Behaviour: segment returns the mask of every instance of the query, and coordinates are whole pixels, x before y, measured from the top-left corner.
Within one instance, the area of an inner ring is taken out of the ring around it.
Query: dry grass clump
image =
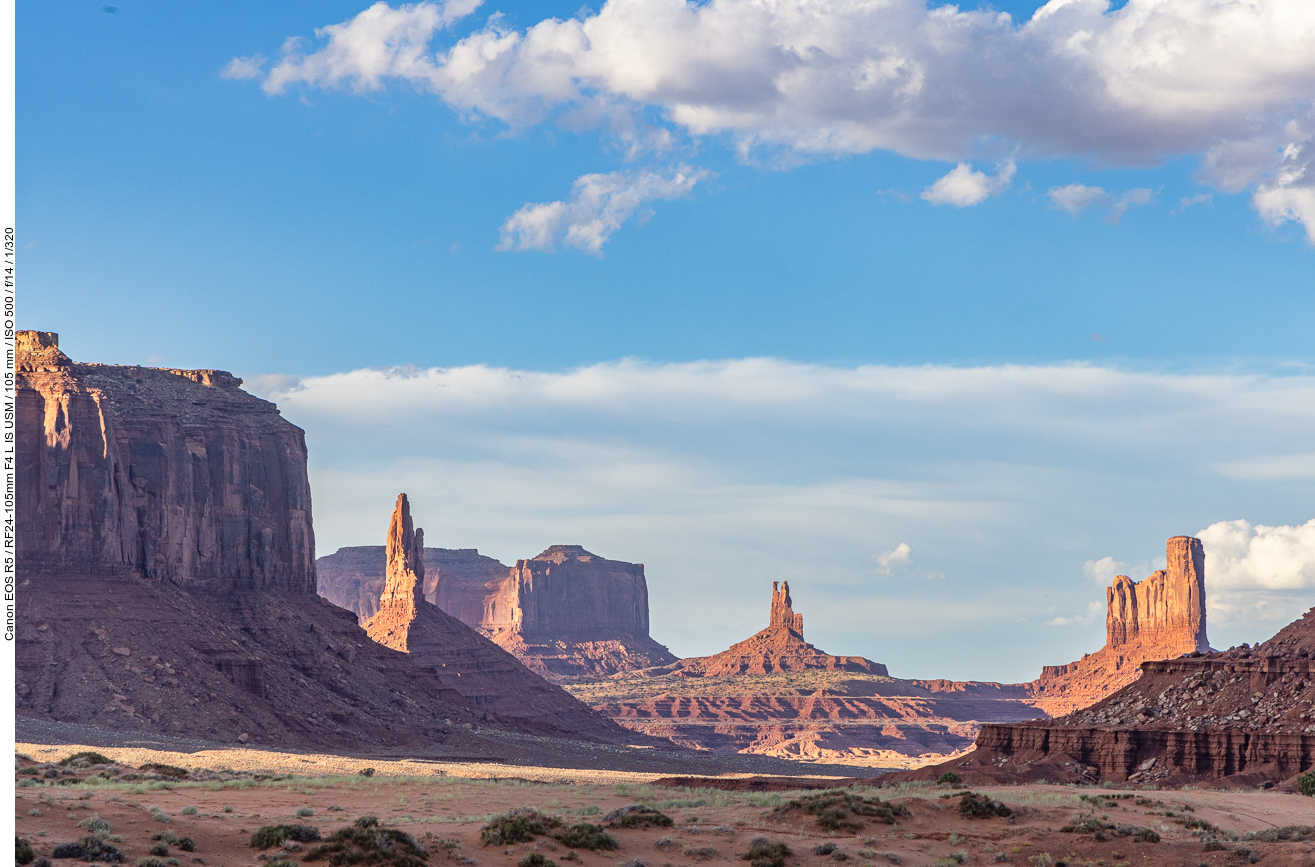
[[[796,812],[801,812],[815,817],[818,827],[827,831],[856,831],[862,828],[868,819],[893,825],[896,820],[910,815],[907,809],[901,805],[861,796],[842,790],[830,790],[796,799],[774,809],[772,813],[784,816]]]

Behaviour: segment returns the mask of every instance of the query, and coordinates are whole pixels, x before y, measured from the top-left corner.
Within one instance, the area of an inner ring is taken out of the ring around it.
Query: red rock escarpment
[[[1055,716],[1095,703],[1136,679],[1144,661],[1169,659],[1183,654],[1209,651],[1206,629],[1204,551],[1199,539],[1182,536],[1169,539],[1166,546],[1167,567],[1138,583],[1120,574],[1107,590],[1106,645],[1100,650],[1068,665],[1044,667],[1040,678],[1032,684],[1039,706]]]
[[[579,546],[559,544],[510,568],[471,549],[425,548],[424,557],[430,568],[424,580],[424,598],[494,641],[539,674],[547,677],[598,676],[674,662],[676,657],[649,636],[648,595],[643,566],[599,557]],[[377,599],[384,586],[385,551],[380,547],[345,548],[318,561],[321,595],[368,618],[377,610]]]
[[[59,350],[56,334],[20,331],[17,340],[18,605],[16,695],[19,714],[110,728],[176,733],[222,741],[248,740],[286,746],[422,746],[466,737],[442,721],[473,722],[479,714],[435,675],[370,642],[351,616],[316,597],[310,497],[303,432],[280,417],[274,405],[240,391],[240,381],[223,371],[187,371],[75,363]]]
[[[1142,663],[1140,678],[1097,704],[1054,720],[1009,726],[984,726],[972,754],[921,773],[925,776],[952,769],[971,783],[979,780],[1006,781],[1045,776],[1052,780],[1124,780],[1172,785],[1210,781],[1242,786],[1286,781],[1315,764],[1315,615],[1315,608],[1261,645]]]
[[[435,669],[442,679],[473,705],[530,729],[557,736],[588,736],[618,742],[634,741],[634,736],[527,669],[514,656],[423,598],[424,572],[423,530],[414,528],[406,494],[399,497],[389,525],[386,549],[386,577],[378,612],[362,625],[372,641],[409,655],[416,664]]]

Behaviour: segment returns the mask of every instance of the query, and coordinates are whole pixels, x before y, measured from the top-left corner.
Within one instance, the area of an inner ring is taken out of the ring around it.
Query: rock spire
[[[778,586],[778,582],[773,582],[773,588],[769,623],[769,627],[783,627],[803,638],[803,616],[793,612],[788,582],[783,582]]]
[[[424,574],[423,551],[423,529],[414,528],[407,494],[401,493],[398,497],[391,519],[386,542],[386,571],[385,584],[380,601],[380,608],[401,608],[400,615],[413,617],[419,605],[424,602],[423,591]]]

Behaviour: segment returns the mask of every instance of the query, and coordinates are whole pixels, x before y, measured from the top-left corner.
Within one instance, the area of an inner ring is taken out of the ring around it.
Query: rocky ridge
[[[511,568],[472,549],[425,548],[424,557],[430,567],[424,580],[423,598],[504,647],[539,675],[552,679],[576,676],[600,676],[675,662],[675,656],[649,636],[648,595],[643,566],[599,557],[578,545],[557,545]],[[345,548],[318,560],[320,594],[368,619],[378,610],[378,598],[384,587],[385,551],[379,546]]]
[[[1044,667],[1041,675],[1031,686],[1038,703],[1049,715],[1060,715],[1093,704],[1135,680],[1140,675],[1142,662],[1171,659],[1185,653],[1202,653],[1210,650],[1206,633],[1204,550],[1199,539],[1179,535],[1166,541],[1166,567],[1138,583],[1120,574],[1107,590],[1106,642],[1103,648],[1071,664]]]
[[[381,594],[379,611],[362,625],[371,641],[407,654],[414,663],[433,670],[469,703],[527,729],[558,736],[584,733],[593,737],[622,743],[635,740],[635,736],[599,715],[556,686],[535,675],[509,653],[426,600],[423,595],[425,573],[423,531],[413,526],[408,497],[401,493],[394,508],[388,532],[386,550],[386,582]]]

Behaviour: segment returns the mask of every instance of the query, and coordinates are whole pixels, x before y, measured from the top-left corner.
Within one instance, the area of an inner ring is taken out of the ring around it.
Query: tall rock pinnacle
[[[773,588],[770,614],[769,627],[783,627],[803,638],[803,616],[793,612],[788,582],[783,582],[778,586],[777,582],[773,582]]]
[[[391,518],[386,543],[386,579],[380,602],[381,609],[401,606],[402,610],[396,613],[413,617],[423,599],[424,566],[423,561],[423,529],[414,529],[407,494],[400,493]]]

